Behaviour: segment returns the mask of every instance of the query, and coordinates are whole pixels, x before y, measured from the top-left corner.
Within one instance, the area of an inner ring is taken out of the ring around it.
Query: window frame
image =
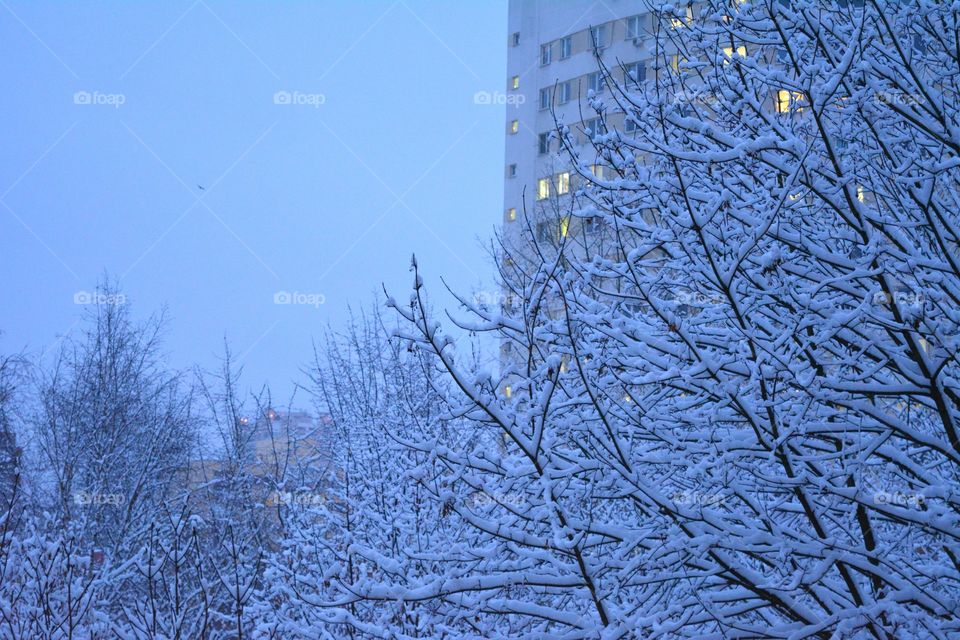
[[[538,135],[538,155],[545,155],[550,153],[550,132],[543,132]]]
[[[539,178],[537,184],[537,201],[542,201],[550,198],[551,191],[551,177],[545,177]]]
[[[542,44],[540,50],[540,66],[546,66],[552,63],[552,58],[553,42],[550,43]]]
[[[637,62],[630,63],[624,66],[625,79],[632,81],[639,85],[645,80],[646,72],[646,64],[642,61],[635,61]],[[641,79],[640,73],[634,73],[634,71],[641,71],[643,76]]]
[[[595,94],[603,93],[605,86],[605,79],[603,75],[600,71],[596,71],[587,74],[587,82],[588,90],[594,91]]]
[[[608,29],[608,24],[600,24],[592,27],[591,26],[589,31],[590,35],[591,45],[600,51],[609,45],[607,29]]]

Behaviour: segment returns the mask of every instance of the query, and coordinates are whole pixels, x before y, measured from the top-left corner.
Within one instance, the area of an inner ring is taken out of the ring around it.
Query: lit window
[[[603,91],[604,84],[602,75],[598,72],[593,72],[588,75],[588,89],[596,93],[599,93]]]
[[[509,164],[507,170],[507,174],[509,178],[515,178],[517,174],[517,166],[514,162],[514,164]]]
[[[560,59],[565,59],[571,56],[572,50],[572,36],[568,36],[560,39]]]
[[[560,238],[566,238],[569,232],[570,217],[564,217],[560,219],[559,230],[559,234]]]
[[[519,46],[520,42],[520,33],[518,32],[514,32],[511,36],[511,42],[512,46]]]
[[[728,63],[729,59],[733,58],[734,55],[745,58],[747,55],[747,51],[745,45],[737,45],[735,52],[733,46],[728,46],[723,48],[723,52],[727,60],[724,61],[724,65]]]
[[[548,43],[548,44],[541,45],[541,49],[540,60],[541,65],[547,65],[551,63],[552,59],[552,45]]]
[[[545,110],[550,107],[551,99],[551,93],[549,88],[545,88],[540,90],[540,109]]]
[[[509,130],[511,134],[515,134],[518,133],[519,129],[519,121],[517,120],[512,120],[509,126]]]
[[[672,54],[670,57],[670,67],[674,70],[672,71],[678,72],[679,70],[680,57],[679,54]]]
[[[602,48],[606,46],[607,42],[607,31],[608,33],[607,25],[599,25],[591,28],[591,35],[593,46],[597,48]]]
[[[780,89],[777,93],[777,98],[776,103],[778,113],[785,113],[789,112],[790,106],[790,91]]]
[[[549,133],[540,133],[538,137],[538,151],[540,155],[549,153]]]
[[[776,106],[778,113],[788,113],[792,111],[802,111],[803,93],[781,89],[777,93]]]
[[[862,203],[865,202],[865,191],[862,185],[857,185],[856,190],[856,197],[858,201]]]
[[[510,385],[506,385],[503,390],[504,395],[507,399],[512,397],[512,388]]]
[[[515,90],[519,89],[520,81],[520,77],[518,76],[513,76],[511,80],[511,87],[514,91]]]
[[[550,178],[542,178],[538,180],[537,199],[542,200],[547,199],[550,195]]]
[[[570,189],[570,172],[564,172],[557,175],[557,193],[560,195],[567,194]]]
[[[645,81],[645,65],[641,62],[635,62],[625,66],[625,72],[626,78],[638,83]]]
[[[688,4],[685,11],[683,19],[675,17],[671,19],[671,23],[674,28],[679,29],[689,25],[693,22],[693,9],[692,4]]]
[[[590,170],[593,176],[599,179],[603,179],[604,175],[604,166],[595,164],[590,166]]]
[[[569,81],[559,84],[559,92],[558,101],[561,105],[570,101],[572,92],[571,89],[571,85]]]
[[[626,20],[626,39],[630,40],[639,38],[641,34],[641,16],[637,15],[631,17]]]
[[[508,221],[515,221],[517,216],[517,212],[515,207],[507,208],[506,217]]]

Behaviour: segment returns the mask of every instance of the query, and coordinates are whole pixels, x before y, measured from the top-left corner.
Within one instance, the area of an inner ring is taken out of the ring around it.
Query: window
[[[866,197],[865,196],[865,191],[862,185],[857,185],[856,190],[856,197],[858,201],[862,203],[865,202]]]
[[[564,172],[557,175],[557,194],[562,195],[569,193],[570,187],[570,172]]]
[[[540,110],[545,110],[549,108],[551,103],[551,92],[549,88],[545,88],[540,90]]]
[[[560,39],[560,59],[564,59],[569,58],[572,53],[572,36],[568,36]]]
[[[625,66],[625,78],[637,83],[642,83],[645,79],[645,65],[641,62],[635,62]]]
[[[608,29],[607,25],[599,25],[591,28],[591,37],[593,46],[597,48],[604,48],[607,44]]]
[[[590,166],[590,170],[593,176],[599,179],[604,179],[604,166],[595,164]]]
[[[514,163],[508,165],[507,172],[507,176],[510,178],[515,178],[517,174],[517,165]]]
[[[628,114],[625,119],[624,128],[625,133],[635,133],[637,129],[637,124],[635,120]]]
[[[552,59],[552,44],[548,43],[548,44],[541,45],[540,60],[540,65],[547,65],[551,63]]]
[[[518,32],[514,32],[511,36],[511,45],[515,47],[520,45],[520,33]]]
[[[549,153],[550,135],[549,133],[540,133],[538,137],[538,151],[540,155]]]
[[[600,118],[594,118],[584,121],[584,132],[587,136],[591,137],[605,132],[605,128]]]
[[[509,130],[510,134],[517,134],[519,130],[519,121],[517,120],[512,120],[509,126]]]
[[[672,54],[669,59],[669,63],[672,70],[676,72],[679,72],[680,57],[679,54]]]
[[[559,224],[558,234],[560,238],[566,238],[569,232],[570,218],[568,217],[562,217]]]
[[[600,72],[593,72],[588,75],[588,88],[595,93],[599,93],[603,91],[604,83],[604,79]]]
[[[727,60],[724,60],[724,64],[728,63],[730,58],[732,59],[734,55],[745,58],[747,55],[747,51],[745,45],[740,45],[736,47],[736,51],[732,46],[723,47],[723,52]]]
[[[675,17],[671,19],[671,23],[674,28],[679,29],[690,25],[693,21],[693,17],[694,17],[692,4],[688,4],[683,15],[683,18]]]
[[[510,85],[513,90],[515,90],[519,89],[520,81],[520,77],[518,76],[513,76],[511,79]]]
[[[503,390],[504,396],[508,399],[512,397],[512,389],[511,385],[506,385]]]
[[[641,16],[637,15],[628,18],[626,21],[626,39],[631,40],[639,38],[641,34]]]
[[[571,98],[571,83],[568,81],[559,85],[559,90],[558,103],[563,104],[569,102]]]
[[[537,199],[542,200],[549,198],[550,194],[550,178],[541,178],[538,180]]]
[[[545,222],[539,222],[536,227],[536,237],[538,241],[548,242],[552,240],[553,225]]]
[[[515,207],[512,207],[507,209],[505,218],[506,217],[507,221],[515,221],[517,216],[517,211]]]
[[[792,92],[788,90],[782,89],[777,92],[776,101],[776,110],[780,113],[789,113],[792,111],[802,111],[803,94],[800,92]]]

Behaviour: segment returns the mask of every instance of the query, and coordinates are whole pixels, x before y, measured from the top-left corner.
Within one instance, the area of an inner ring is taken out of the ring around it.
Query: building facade
[[[604,125],[589,104],[590,96],[611,97],[605,78],[628,87],[642,83],[655,68],[653,48],[654,17],[641,0],[564,0],[513,0],[509,3],[506,82],[507,96],[502,237],[507,256],[501,268],[507,281],[515,261],[531,255],[529,233],[534,232],[539,249],[563,242],[571,251],[604,251],[601,230],[575,195],[581,178],[555,134],[558,124],[568,127],[582,167],[601,179],[609,172],[590,144],[592,136],[602,135]],[[605,115],[606,125],[628,133],[633,129],[624,114],[610,108]],[[508,340],[500,344],[500,360],[502,367],[518,360]],[[509,286],[504,289],[504,307],[515,311],[520,302]],[[502,394],[509,397],[514,392],[509,375],[500,384]],[[668,57],[661,60],[661,64],[670,64]]]
[[[538,236],[563,235],[569,232],[570,221],[540,219],[548,201],[564,209],[562,199],[576,189],[576,178],[552,134],[558,122],[570,127],[576,141],[586,146],[590,136],[600,133],[596,114],[586,105],[589,91],[601,96],[607,91],[593,45],[616,82],[642,82],[652,65],[649,49],[652,17],[638,0],[571,0],[560,2],[545,0],[511,0],[508,22],[507,91],[514,98],[507,101],[503,230],[506,239],[522,236],[524,216],[537,218]],[[609,125],[631,129],[622,114],[612,113],[607,119]],[[603,172],[598,163],[595,170]]]

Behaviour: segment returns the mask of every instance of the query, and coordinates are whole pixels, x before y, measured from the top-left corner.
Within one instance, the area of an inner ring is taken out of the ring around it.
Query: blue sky
[[[285,396],[325,326],[343,327],[350,305],[360,307],[380,298],[381,282],[398,298],[408,295],[410,255],[415,252],[439,307],[448,304],[439,276],[461,291],[490,289],[492,270],[482,244],[500,221],[502,201],[504,106],[474,104],[475,92],[505,90],[506,2],[309,2],[295,3],[141,2],[61,3],[0,1],[0,75],[5,79],[0,121],[0,262],[7,295],[0,319],[0,352],[42,353],[79,325],[84,308],[76,294],[91,291],[105,273],[117,279],[139,318],[166,305],[171,319],[165,344],[173,367],[214,366],[225,335],[243,364],[248,386],[266,382]],[[301,304],[274,304],[278,292],[298,293]]]

